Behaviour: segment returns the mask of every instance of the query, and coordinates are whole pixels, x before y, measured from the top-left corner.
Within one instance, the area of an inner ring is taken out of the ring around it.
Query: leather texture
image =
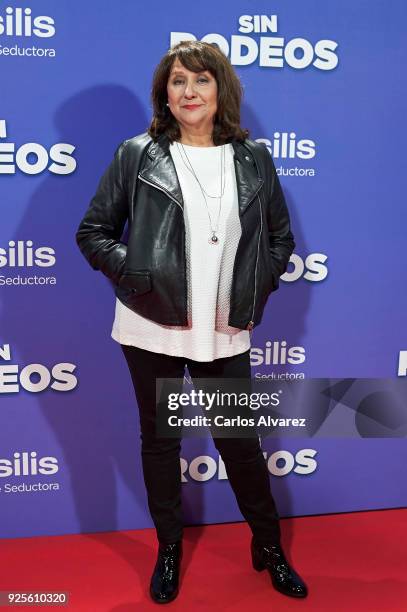
[[[102,271],[115,285],[116,296],[128,307],[142,316],[164,325],[187,325],[187,287],[185,245],[184,204],[181,189],[169,148],[170,141],[164,133],[154,141],[146,132],[122,142],[117,148],[112,161],[102,177],[76,233],[76,241],[82,253],[93,269]],[[268,296],[279,287],[279,277],[285,272],[295,244],[291,230],[289,213],[272,158],[264,144],[247,139],[243,141],[232,140],[238,196],[239,214],[242,232],[235,259],[230,298],[229,325],[241,329],[251,329],[260,323]],[[126,221],[128,225],[128,242],[121,241]]]
[[[267,569],[270,575],[274,588],[285,595],[301,598],[306,597],[308,593],[308,589],[304,582],[301,578],[289,564],[280,545],[278,544],[259,544],[252,537],[251,548],[253,569],[260,571]]]
[[[167,544],[159,543],[159,547],[157,559],[150,583],[150,597],[157,603],[168,603],[177,597],[179,590],[179,583],[180,565],[183,554],[182,539],[181,541],[171,544]]]

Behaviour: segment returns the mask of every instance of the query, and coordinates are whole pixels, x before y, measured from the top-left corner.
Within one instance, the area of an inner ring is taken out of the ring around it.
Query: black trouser
[[[121,345],[132,379],[139,409],[142,465],[147,494],[149,508],[157,533],[158,541],[168,544],[175,542],[183,537],[183,524],[181,504],[181,479],[180,460],[181,438],[160,438],[155,436],[156,390],[156,378],[183,378],[186,364],[191,378],[232,378],[251,379],[250,350],[232,357],[220,358],[210,362],[199,362],[183,357],[176,357],[157,353],[131,346]],[[245,438],[224,438],[214,437],[214,443],[225,465],[226,473],[237,500],[238,507],[249,525],[254,536],[259,542],[278,543],[280,538],[279,516],[271,493],[268,469],[257,437]],[[197,380],[193,384],[197,388]]]

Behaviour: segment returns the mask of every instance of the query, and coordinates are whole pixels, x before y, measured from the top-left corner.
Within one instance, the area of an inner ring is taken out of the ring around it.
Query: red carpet
[[[257,572],[252,569],[249,552],[250,530],[244,523],[185,528],[184,558],[180,594],[175,601],[160,608],[185,611],[206,610],[242,612],[299,610],[303,611],[344,612],[352,611],[387,612],[407,610],[407,564],[405,552],[407,537],[407,511],[400,509],[287,519],[282,519],[283,542],[288,558],[307,583],[310,593],[306,599],[295,600],[274,591],[267,571]],[[71,595],[67,610],[90,612],[123,612],[156,610],[160,607],[149,600],[148,583],[156,558],[155,531],[148,530],[2,540],[0,590],[37,591],[68,591]],[[36,610],[45,606],[17,606],[21,610]]]

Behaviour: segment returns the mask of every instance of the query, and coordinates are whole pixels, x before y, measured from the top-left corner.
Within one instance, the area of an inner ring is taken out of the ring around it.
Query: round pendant
[[[214,234],[208,239],[209,243],[213,244],[217,244],[218,242],[218,237]]]

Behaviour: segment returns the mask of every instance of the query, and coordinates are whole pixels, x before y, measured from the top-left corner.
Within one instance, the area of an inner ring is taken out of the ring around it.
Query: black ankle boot
[[[150,594],[153,600],[157,603],[167,603],[175,599],[178,594],[179,586],[179,580],[180,564],[182,557],[182,540],[172,544],[165,544],[159,543],[159,547],[157,560],[151,580],[150,585]]]
[[[251,548],[253,568],[258,571],[267,569],[271,577],[274,588],[283,594],[295,597],[306,597],[308,593],[307,587],[298,574],[291,568],[286,559],[283,551],[280,545],[259,544],[252,537]]]

